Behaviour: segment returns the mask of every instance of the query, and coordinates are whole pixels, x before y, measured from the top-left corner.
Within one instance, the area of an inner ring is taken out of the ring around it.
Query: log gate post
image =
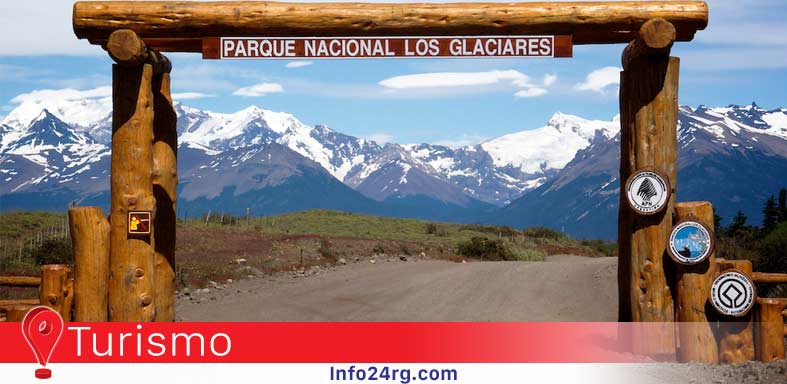
[[[676,301],[675,306],[678,325],[678,337],[680,344],[678,360],[682,362],[694,362],[714,364],[719,362],[719,352],[709,316],[714,314],[706,312],[712,276],[715,269],[715,257],[712,252],[703,262],[692,265],[678,265],[676,272]],[[675,204],[675,222],[682,220],[691,219],[700,222],[713,232],[713,208],[710,202],[688,202]]]
[[[620,96],[621,147],[620,186],[637,170],[655,167],[667,176],[674,191],[677,174],[677,151],[678,75],[679,59],[668,55],[670,48],[675,39],[675,27],[664,19],[655,18],[644,23],[639,31],[639,36],[628,45],[622,54],[623,70],[621,77]],[[618,240],[619,244],[619,320],[641,322],[674,322],[673,301],[664,268],[668,238],[672,227],[672,215],[675,196],[671,193],[665,209],[658,213],[650,215],[639,215],[628,206],[625,194],[620,192]],[[674,355],[676,348],[674,335],[642,335],[643,344],[634,346],[636,352],[663,355]]]
[[[70,236],[71,234],[74,257],[74,291],[75,303],[73,316],[75,321],[84,322],[107,322],[110,242],[110,225],[99,207],[76,207],[68,210]]]
[[[153,77],[154,118],[153,125],[154,132],[153,153],[153,190],[156,202],[156,212],[153,236],[155,240],[155,291],[156,321],[170,322],[175,320],[174,299],[176,224],[177,170],[177,117],[172,101],[170,87],[170,74],[169,70]]]
[[[151,213],[151,218],[155,217],[155,204],[152,181],[153,175],[153,66],[146,62],[148,51],[144,43],[130,29],[113,32],[107,44],[108,53],[118,63],[113,66],[113,100],[111,178],[109,310],[109,321],[154,321],[156,317],[154,301],[155,289],[155,271],[154,238],[150,236],[130,235],[128,227],[129,211],[146,211]],[[155,226],[151,219],[150,226]]]
[[[718,337],[719,351],[719,362],[727,364],[737,364],[749,361],[754,360],[755,356],[754,336],[753,327],[753,310],[745,315],[737,318],[730,318],[722,317],[717,319],[719,322]],[[717,270],[718,274],[734,269],[751,277],[753,268],[751,261],[745,260],[716,260]]]
[[[785,359],[785,341],[783,312],[787,306],[787,299],[781,298],[759,298],[755,307],[756,315],[756,354],[759,361],[764,362],[768,362]]]

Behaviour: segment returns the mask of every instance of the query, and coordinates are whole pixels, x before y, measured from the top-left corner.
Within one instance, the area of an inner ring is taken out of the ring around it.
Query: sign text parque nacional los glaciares
[[[297,38],[236,37],[224,37],[203,41],[203,54],[204,58],[239,59],[360,58],[477,57],[572,57],[572,45],[571,36],[476,36],[470,37],[332,37]]]

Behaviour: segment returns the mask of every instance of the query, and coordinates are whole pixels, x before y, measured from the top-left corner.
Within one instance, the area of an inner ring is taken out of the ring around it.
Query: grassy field
[[[557,232],[541,228],[520,231],[505,227],[449,223],[380,217],[323,210],[313,210],[280,215],[245,219],[221,214],[179,222],[177,237],[177,278],[179,286],[204,286],[210,282],[283,271],[302,273],[347,263],[371,260],[389,261],[395,259],[421,258],[455,260],[505,260],[538,261],[551,254],[570,254],[592,256],[608,256],[616,253],[614,245],[597,241],[577,241]],[[12,245],[9,252],[0,247],[0,274],[35,274],[38,264],[45,262],[71,262],[69,240],[59,232],[51,237],[53,227],[62,226],[65,214],[23,212],[0,214],[0,241]],[[18,244],[23,244],[21,256]]]

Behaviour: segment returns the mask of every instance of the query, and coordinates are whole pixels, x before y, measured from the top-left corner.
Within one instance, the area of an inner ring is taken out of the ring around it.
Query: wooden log
[[[69,209],[69,225],[72,241],[75,267],[74,274],[74,296],[75,300],[74,315],[74,321],[85,322],[100,322],[107,321],[109,272],[109,262],[110,242],[109,238],[110,226],[102,211],[99,207],[78,207]]]
[[[174,299],[175,269],[176,215],[177,183],[177,116],[172,101],[170,87],[170,76],[168,72],[155,77],[153,83],[154,113],[153,170],[153,187],[156,204],[156,215],[154,228],[155,248],[155,272],[156,280],[155,287],[156,321],[163,321],[170,322],[175,320]]]
[[[621,163],[619,180],[627,180],[637,170],[647,168],[658,168],[672,183],[671,187],[674,192],[677,174],[677,111],[679,58],[670,57],[648,57],[635,60],[621,75],[620,99],[621,123]],[[667,203],[667,207],[657,214],[639,216],[627,203],[625,193],[620,193],[618,234],[619,252],[618,279],[619,289],[619,320],[641,322],[671,322],[675,320],[672,296],[665,272],[666,249],[672,226],[674,199],[673,192]],[[675,346],[674,337],[653,338],[652,343],[641,346],[645,354],[674,354]]]
[[[787,274],[783,273],[773,273],[753,272],[752,277],[753,281],[758,284],[787,284]]]
[[[40,286],[41,282],[41,277],[21,276],[0,276],[0,286],[23,287],[36,287]]]
[[[715,262],[715,256],[713,252],[701,263],[693,265],[678,265],[676,269],[676,307],[676,318],[679,323],[678,332],[680,347],[678,356],[679,362],[697,362],[711,364],[716,364],[719,360],[719,351],[708,314],[706,309]],[[691,218],[704,224],[708,229],[713,230],[713,208],[710,202],[687,202],[675,204],[674,222]]]
[[[630,42],[624,50],[622,57],[622,65],[625,70],[631,61],[641,57],[649,57],[668,56],[671,48],[676,38],[676,31],[674,26],[668,21],[662,18],[656,18],[646,21],[639,30],[638,37]]]
[[[111,170],[110,259],[109,296],[109,321],[153,321],[155,317],[154,295],[155,263],[153,238],[149,236],[133,236],[128,233],[128,215],[130,211],[150,211],[155,218],[155,205],[152,182],[153,164],[153,103],[152,86],[153,68],[149,63],[138,67],[113,66],[113,124]]]
[[[113,32],[104,46],[111,58],[120,65],[128,67],[137,67],[145,63],[152,64],[154,74],[169,73],[171,70],[171,63],[167,57],[156,51],[150,49],[144,41],[133,31],[129,29],[121,29]]]
[[[70,321],[71,317],[73,298],[73,285],[70,274],[71,270],[69,266],[61,264],[51,264],[41,266],[42,276],[42,282],[39,295],[41,305],[47,306],[58,312],[65,321]]]
[[[9,300],[7,299],[0,300],[0,311],[3,311],[3,307],[4,308],[19,304],[36,305],[40,305],[40,298],[33,299],[13,299]]]
[[[758,298],[755,310],[756,325],[757,329],[756,336],[756,351],[757,359],[762,362],[768,362],[785,359],[784,323],[782,312],[787,304],[784,299],[764,298]]]
[[[690,41],[697,30],[706,28],[708,18],[708,5],[700,1],[598,2],[482,3],[416,4],[370,3],[292,3],[259,1],[193,2],[141,2],[120,1],[116,2],[75,2],[73,9],[73,28],[78,39],[105,40],[117,29],[132,29],[143,38],[200,38],[220,36],[317,36],[510,35],[535,34],[558,35],[573,35],[575,44],[614,43],[626,43],[635,38],[642,24],[653,18],[660,17],[675,25],[677,41]]]
[[[728,318],[724,317],[718,318],[719,358],[720,362],[726,364],[738,364],[755,359],[753,313],[751,312],[744,316],[733,318]],[[716,263],[719,274],[731,269],[735,269],[751,276],[752,270],[752,263],[747,260],[721,260]]]
[[[22,322],[24,318],[28,311],[36,306],[36,305],[21,304],[17,304],[10,307],[6,312],[6,322]]]

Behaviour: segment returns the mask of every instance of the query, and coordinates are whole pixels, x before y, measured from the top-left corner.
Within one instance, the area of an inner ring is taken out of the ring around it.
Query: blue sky
[[[173,54],[173,90],[181,101],[190,106],[222,112],[233,112],[253,104],[268,109],[291,112],[307,124],[326,124],[341,132],[383,141],[467,144],[508,133],[542,126],[554,112],[559,111],[597,119],[610,119],[618,113],[617,74],[623,45],[575,47],[573,59],[464,59],[318,60],[294,63],[289,61],[203,61],[198,54]],[[745,7],[736,1],[710,1],[710,22],[707,29],[698,33],[693,42],[675,44],[673,55],[681,57],[680,103],[691,105],[747,104],[753,101],[766,108],[787,107],[787,26],[782,22],[787,10],[787,2],[776,0],[746,1]],[[18,95],[44,89],[74,89],[86,92],[111,85],[111,61],[101,49],[76,39],[71,29],[71,1],[48,1],[3,2],[0,9],[0,117],[18,104]],[[447,77],[447,73],[461,73],[460,78],[488,84],[422,88],[412,88],[405,75],[421,75],[423,79]]]

